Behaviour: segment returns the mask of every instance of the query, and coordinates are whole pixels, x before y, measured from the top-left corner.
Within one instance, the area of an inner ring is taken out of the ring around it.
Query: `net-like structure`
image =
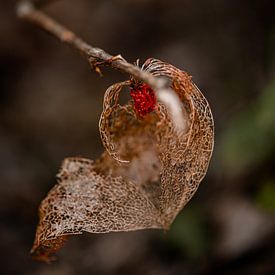
[[[120,91],[125,87],[131,87],[131,95],[139,87],[148,94],[139,96],[140,90],[133,99],[153,98],[150,90],[134,79],[112,85],[105,93],[102,113],[99,124],[100,132],[105,151],[100,158],[95,161],[82,158],[69,158],[64,160],[57,178],[58,182],[42,202],[39,209],[39,222],[33,247],[31,253],[35,259],[49,261],[51,257],[62,245],[69,235],[80,234],[84,232],[101,233],[136,230],[150,228],[159,228],[168,229],[178,213],[192,197],[206,173],[213,149],[214,137],[213,119],[208,102],[193,82],[188,74],[171,65],[156,59],[148,59],[141,68],[157,77],[165,77],[169,80],[171,88],[176,92],[182,103],[182,114],[185,119],[186,126],[184,131],[179,132],[175,126],[166,107],[158,102],[149,105],[142,101],[138,102],[131,100],[123,106],[118,103]],[[137,107],[143,111],[142,117],[137,112]]]

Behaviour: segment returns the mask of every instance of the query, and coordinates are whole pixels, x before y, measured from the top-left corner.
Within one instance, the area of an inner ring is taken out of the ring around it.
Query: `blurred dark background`
[[[143,63],[147,57],[155,57],[168,62],[190,73],[209,101],[214,115],[216,136],[214,153],[208,173],[195,196],[177,218],[169,232],[165,233],[155,230],[101,235],[87,234],[72,238],[60,252],[58,261],[50,265],[34,262],[29,255],[38,219],[37,210],[39,203],[55,182],[55,175],[63,159],[69,156],[98,157],[103,150],[98,131],[98,122],[101,111],[104,91],[111,84],[127,78],[128,76],[106,68],[102,78],[90,70],[88,62],[75,51],[34,26],[15,18],[15,1],[0,0],[0,68],[1,106],[0,129],[0,172],[1,178],[0,197],[0,274],[58,274],[137,274],[162,275],[191,274],[275,274],[275,72],[275,30],[274,1],[260,0],[227,1],[223,0],[194,1],[188,0],[121,0],[107,1],[101,0],[57,1],[44,9],[93,45],[100,47],[113,54],[121,54],[129,61],[133,62],[139,57]]]

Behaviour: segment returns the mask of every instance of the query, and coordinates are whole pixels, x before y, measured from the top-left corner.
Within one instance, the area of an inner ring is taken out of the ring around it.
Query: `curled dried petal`
[[[103,145],[109,154],[115,159],[120,162],[128,162],[127,160],[123,160],[119,155],[116,146],[116,141],[119,140],[119,135],[117,131],[111,131],[111,126],[117,124],[121,124],[123,123],[120,118],[120,115],[116,115],[121,112],[127,112],[127,110],[118,104],[118,100],[119,94],[122,88],[130,84],[129,81],[124,81],[126,82],[117,83],[109,87],[105,93],[104,97],[103,106],[103,110],[100,118],[99,125],[100,132]]]
[[[82,234],[83,232],[100,233],[123,231],[129,231],[147,228],[161,228],[159,212],[139,185],[137,185],[130,181],[125,180],[121,177],[108,176],[100,174],[96,172],[96,167],[93,162],[87,159],[79,158],[69,158],[64,160],[58,177],[60,182],[49,192],[47,196],[42,202],[39,210],[40,218],[35,241],[32,251],[33,256],[39,260],[50,259],[52,255],[61,246],[64,241],[64,237],[73,234]]]
[[[160,111],[160,116],[166,117],[158,125],[157,133],[159,137],[159,148],[161,161],[163,169],[161,173],[161,209],[168,223],[171,223],[177,214],[192,197],[206,173],[212,153],[214,141],[214,126],[213,119],[209,105],[207,101],[203,95],[192,81],[190,76],[186,73],[169,64],[156,59],[148,59],[142,68],[156,76],[165,76],[169,78],[172,86],[180,98],[183,104],[183,109],[189,118],[189,128],[185,135],[178,135],[165,111],[164,106]]]

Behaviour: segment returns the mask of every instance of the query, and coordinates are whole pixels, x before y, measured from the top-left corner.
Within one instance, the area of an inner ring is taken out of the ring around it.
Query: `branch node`
[[[103,76],[102,72],[100,68],[100,66],[110,66],[114,63],[112,62],[119,61],[126,62],[126,60],[119,54],[120,55],[112,56],[107,59],[102,61],[98,61],[96,58],[92,57],[88,57],[90,65],[94,71],[95,70],[100,76]]]

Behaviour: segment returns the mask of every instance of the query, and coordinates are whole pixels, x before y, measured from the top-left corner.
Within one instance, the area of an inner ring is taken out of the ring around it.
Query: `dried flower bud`
[[[40,220],[37,229],[35,241],[31,253],[36,259],[45,261],[50,259],[51,255],[57,251],[68,236],[85,232],[98,233],[105,233],[115,231],[129,231],[148,228],[161,228],[168,229],[178,213],[192,197],[206,173],[213,149],[214,136],[213,120],[210,108],[205,98],[192,81],[189,75],[171,65],[155,59],[149,59],[144,64],[142,68],[155,76],[161,76],[169,79],[171,87],[178,95],[182,103],[181,109],[185,122],[184,132],[178,132],[171,120],[166,106],[156,101],[155,92],[145,83],[137,83],[132,80],[112,85],[105,93],[102,113],[99,125],[102,141],[106,150],[99,159],[94,162],[88,159],[76,158],[65,159],[58,175],[58,182],[41,203],[39,211]],[[133,100],[122,106],[118,104],[118,99],[121,89],[126,86],[130,87]]]

